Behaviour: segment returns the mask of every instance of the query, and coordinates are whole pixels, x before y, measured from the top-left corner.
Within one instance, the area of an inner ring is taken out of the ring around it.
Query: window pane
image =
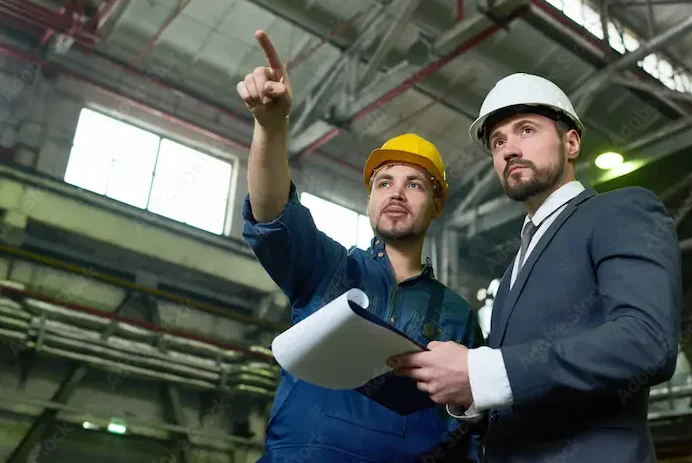
[[[625,53],[625,46],[623,43],[622,38],[614,23],[608,21],[608,26],[609,42],[610,46],[617,51],[623,54]]]
[[[218,234],[222,234],[225,221],[232,167],[229,163],[215,158],[170,140],[162,140],[154,177],[151,196],[148,207],[150,211],[187,224]]]
[[[639,42],[633,35],[626,31],[624,31],[622,35],[623,43],[626,49],[631,52],[634,51],[639,48]]]
[[[224,222],[226,215],[228,202],[225,200],[212,200],[210,199],[202,202],[191,200],[191,203],[195,205],[190,208],[186,217],[186,223],[190,225],[207,231],[212,233],[219,234],[223,233]]]
[[[155,175],[153,180],[150,199],[147,207],[149,211],[179,221],[184,222],[188,212],[189,207],[185,202],[185,195],[183,189],[179,187],[179,180],[174,177]]]
[[[370,218],[365,215],[358,215],[357,245],[360,248],[366,250],[370,247],[372,239],[374,235],[370,222]]]
[[[100,194],[105,194],[108,187],[108,181],[112,164],[112,160],[98,151],[78,146],[74,146],[71,151],[64,178],[65,182],[90,191]]]
[[[349,248],[357,244],[358,218],[358,213],[331,202],[307,193],[301,193],[301,203],[310,210],[317,228],[343,246]]]
[[[81,112],[74,140],[74,144],[102,150],[103,154],[124,161],[136,162],[142,165],[143,169],[153,170],[159,139],[156,135],[118,120],[91,110],[85,107]]]
[[[645,71],[654,77],[659,78],[658,63],[658,57],[654,54],[650,54],[644,58],[645,59],[641,62],[641,65]]]
[[[584,20],[582,10],[582,4],[580,0],[564,0],[564,6],[563,11],[565,15],[580,25],[584,25]]]
[[[232,168],[230,164],[170,140],[162,140],[156,171],[157,176],[166,177],[170,179],[176,179],[177,189],[185,194],[194,195],[202,199],[227,200]]]
[[[584,3],[583,7],[584,27],[595,36],[599,38],[599,39],[603,39],[603,30],[602,25],[601,18],[600,14],[588,5]]]
[[[147,204],[152,177],[152,173],[140,170],[129,164],[115,161],[113,165],[106,194],[109,197],[136,207],[145,208]]]

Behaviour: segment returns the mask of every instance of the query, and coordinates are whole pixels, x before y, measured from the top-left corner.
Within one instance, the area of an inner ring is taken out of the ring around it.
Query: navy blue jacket
[[[253,217],[248,196],[244,202],[243,217],[245,222],[244,237],[268,273],[287,296],[292,307],[293,322],[297,323],[351,288],[359,288],[367,294],[370,302],[369,310],[419,342],[426,344],[432,340],[446,341],[451,340],[473,347],[479,345],[483,340],[476,314],[467,302],[435,279],[430,265],[426,263],[421,274],[397,285],[382,240],[374,238],[367,252],[357,248],[347,249],[318,230],[308,209],[299,203],[295,186],[291,183],[289,202],[279,217],[268,223],[257,223]],[[393,412],[355,391],[330,390],[306,383],[283,371],[275,397],[266,434],[266,456],[260,461],[341,462],[412,462],[426,452],[433,452],[438,458],[452,447],[466,455],[469,461],[479,461],[479,442],[470,432],[451,436],[449,432],[458,431],[459,424],[447,415],[443,407],[433,407],[405,416]]]
[[[508,291],[512,267],[508,269],[501,281],[493,308],[489,347],[501,348],[513,396],[514,405],[491,411],[487,435],[485,461],[489,463],[529,463],[548,461],[568,463],[616,462],[621,463],[651,463],[656,461],[651,437],[647,424],[649,387],[670,379],[674,371],[677,357],[682,293],[680,251],[673,220],[653,193],[637,186],[598,195],[589,188],[573,199],[541,238],[519,273],[512,289]]]

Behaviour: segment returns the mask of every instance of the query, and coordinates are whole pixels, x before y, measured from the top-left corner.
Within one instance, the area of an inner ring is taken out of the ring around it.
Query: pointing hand
[[[282,122],[290,113],[293,99],[287,72],[267,34],[263,31],[256,31],[255,36],[264,52],[268,66],[264,67],[258,67],[237,84],[237,92],[243,100],[246,106],[253,115],[258,123],[263,126],[271,125]]]

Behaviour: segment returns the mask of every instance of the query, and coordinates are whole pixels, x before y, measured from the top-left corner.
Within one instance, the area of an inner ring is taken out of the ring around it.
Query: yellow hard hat
[[[420,166],[432,175],[442,185],[442,197],[446,198],[448,191],[445,168],[440,152],[431,142],[415,134],[408,133],[390,139],[379,148],[372,151],[365,164],[363,175],[367,191],[370,192],[370,180],[375,170],[384,164],[400,162]]]

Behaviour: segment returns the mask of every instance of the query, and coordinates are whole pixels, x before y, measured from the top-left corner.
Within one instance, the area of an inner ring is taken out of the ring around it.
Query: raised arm
[[[257,68],[237,85],[237,91],[256,120],[248,165],[248,192],[243,209],[244,228],[243,235],[264,268],[287,296],[292,306],[304,306],[323,283],[330,279],[334,269],[346,258],[346,249],[317,229],[309,210],[300,204],[295,186],[291,181],[287,158],[288,118],[292,105],[292,94],[286,70],[270,40],[264,32],[258,31],[255,35],[266,56],[268,66]],[[308,314],[303,311],[294,311],[294,322]]]
[[[254,34],[264,52],[268,67],[258,67],[242,81],[237,84],[237,90],[249,110],[255,117],[254,131],[248,165],[248,188],[253,217],[259,222],[268,222],[278,217],[288,202],[290,178],[287,156],[287,142],[288,118],[292,105],[292,94],[286,70],[268,36],[262,31],[258,31]]]
[[[608,394],[614,391],[626,391],[631,382],[642,388],[652,386],[671,378],[677,359],[681,302],[681,273],[679,247],[674,224],[666,209],[652,193],[641,188],[628,188],[626,192],[617,193],[609,207],[602,211],[591,238],[591,254],[599,285],[599,295],[606,323],[581,334],[551,342],[541,340],[501,348],[515,404],[546,400],[565,393]]]

